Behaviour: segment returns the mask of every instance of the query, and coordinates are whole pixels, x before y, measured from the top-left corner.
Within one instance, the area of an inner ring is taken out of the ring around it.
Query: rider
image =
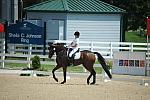
[[[72,64],[74,59],[75,54],[79,49],[79,38],[80,34],[77,30],[74,34],[75,38],[73,40],[68,46],[69,49],[68,54],[70,62],[70,64]]]

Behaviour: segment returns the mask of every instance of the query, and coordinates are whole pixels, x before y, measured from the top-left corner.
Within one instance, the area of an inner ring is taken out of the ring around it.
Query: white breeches
[[[77,48],[73,48],[73,50],[69,53],[69,57],[73,57],[71,56],[79,49]]]

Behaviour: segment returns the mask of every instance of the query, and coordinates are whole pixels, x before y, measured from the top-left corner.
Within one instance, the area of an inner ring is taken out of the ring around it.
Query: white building
[[[89,41],[112,42],[116,42],[123,41],[123,13],[125,13],[125,10],[119,8],[103,2],[99,0],[49,0],[45,2],[44,2],[25,8],[26,9],[27,17],[28,20],[37,20],[35,21],[39,23],[37,24],[43,24],[43,22],[47,22],[47,33],[46,38],[49,40],[53,40],[57,39],[62,40],[70,40],[74,38],[73,33],[78,30],[81,34],[80,39],[80,41]]]

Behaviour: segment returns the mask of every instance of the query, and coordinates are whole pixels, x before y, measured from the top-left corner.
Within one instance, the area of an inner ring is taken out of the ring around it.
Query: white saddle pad
[[[79,59],[80,58],[80,54],[82,53],[78,52],[76,53],[75,54],[74,60],[75,59]]]

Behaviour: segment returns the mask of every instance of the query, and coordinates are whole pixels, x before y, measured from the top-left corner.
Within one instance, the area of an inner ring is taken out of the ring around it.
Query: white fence
[[[101,42],[85,41],[80,41],[80,46],[81,50],[90,50],[95,52],[95,51],[100,53],[102,54],[104,58],[108,59],[112,59],[113,57],[113,52],[116,51],[130,51],[132,52],[137,51],[142,52],[146,52],[147,58],[146,56],[147,61],[149,59],[150,61],[150,42],[149,44],[145,43],[139,43],[123,42]],[[72,41],[58,40],[53,41],[56,43],[65,43],[67,44],[71,42]]]
[[[7,47],[8,47],[7,50],[7,54],[6,51],[5,42],[4,40],[0,40],[0,59],[1,57],[0,61],[1,65],[0,68],[5,68],[6,63],[20,63],[27,64],[27,66],[25,66],[30,68],[31,64],[31,58],[35,56],[36,55],[37,55],[42,59],[48,59],[48,45],[46,45],[46,53],[47,54],[43,55],[43,45],[36,45],[28,44],[30,45],[22,44],[8,44]],[[41,64],[46,64],[55,65],[56,63],[56,62],[48,60],[42,61],[41,59]],[[55,56],[52,58],[55,59]]]
[[[1,68],[3,68],[5,67],[5,63],[24,63],[28,65],[29,68],[31,64],[31,58],[36,55],[40,56],[40,58],[48,59],[48,42],[50,42],[52,41],[45,41],[47,42],[46,49],[46,55],[43,55],[43,45],[33,45],[13,44],[9,44],[7,45],[8,49],[7,48],[7,53],[5,53],[5,42],[4,40],[0,40],[0,55],[1,59],[0,60],[1,64]],[[150,48],[147,48],[150,47],[150,42],[148,47],[148,44],[146,43],[138,43],[120,42],[100,42],[84,41],[80,41],[80,46],[81,50],[89,50],[98,52],[102,54],[105,59],[112,59],[113,57],[113,52],[116,51],[133,51],[131,52],[137,51],[142,52],[146,52],[146,59],[148,63],[150,59]],[[57,64],[53,61],[49,61],[45,60],[47,61],[41,61],[41,64],[51,64],[53,65]],[[69,41],[62,40],[64,41],[58,40],[53,41],[53,42],[58,43],[66,43],[66,46],[69,43],[71,42]],[[17,59],[11,60],[13,59],[5,59],[8,57],[15,57],[19,59],[15,60]],[[148,66],[150,65],[148,64],[147,64]],[[21,59],[24,58],[26,59]],[[55,57],[54,58],[55,60]]]

